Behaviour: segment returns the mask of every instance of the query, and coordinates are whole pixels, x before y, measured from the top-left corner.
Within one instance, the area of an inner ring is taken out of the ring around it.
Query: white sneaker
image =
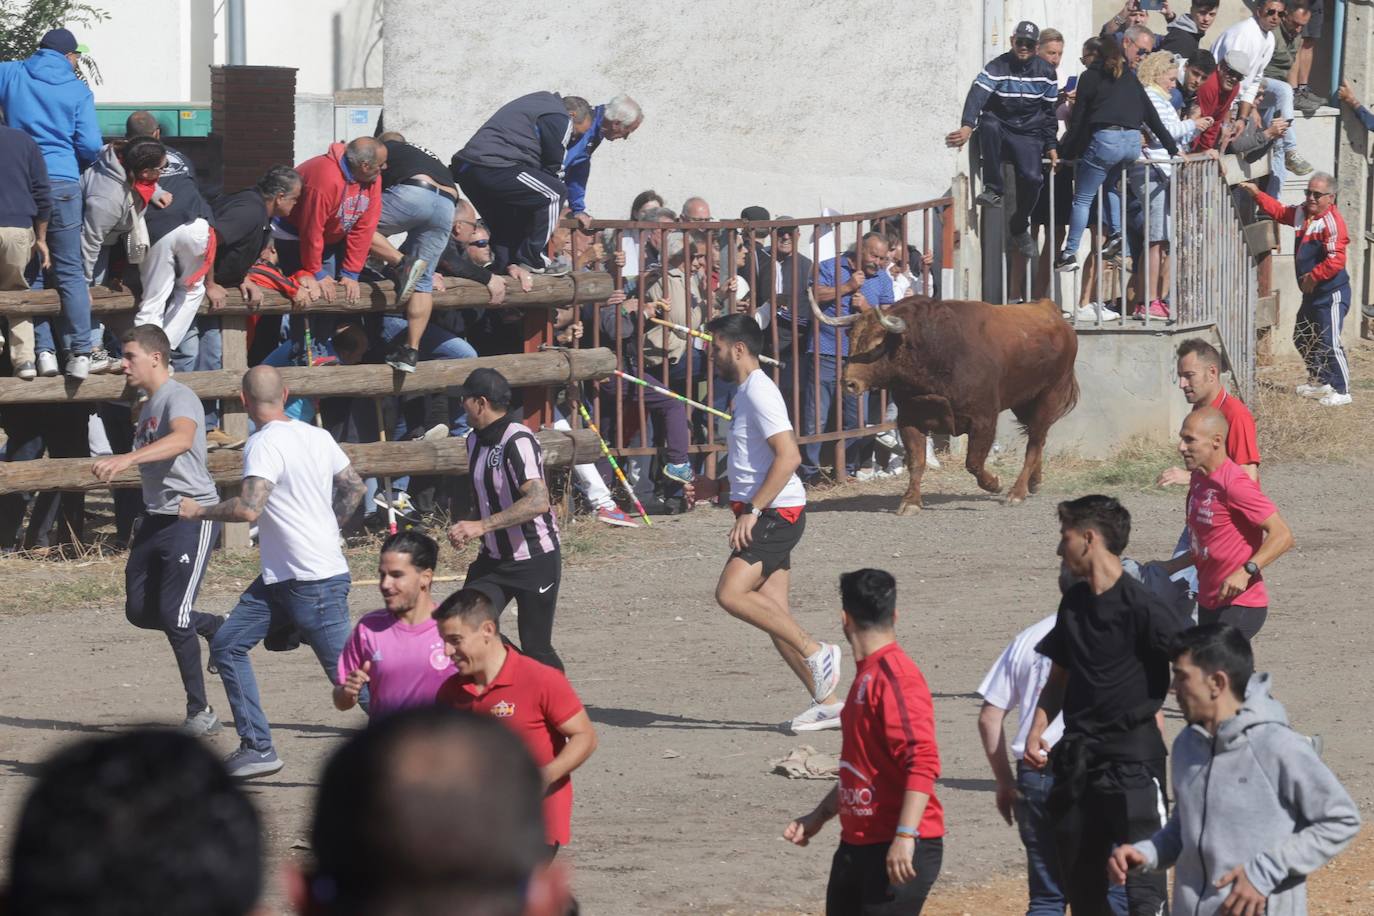
[[[871,467],[865,467],[859,469],[855,475],[855,479],[860,482],[870,481],[876,478],[878,474],[875,468]]]
[[[1318,403],[1322,406],[1328,407],[1343,406],[1348,405],[1352,403],[1352,397],[1347,393],[1332,392],[1319,399]]]
[[[898,432],[895,428],[878,433],[875,438],[878,444],[891,451],[895,452],[901,450],[901,444]]]
[[[817,652],[805,659],[813,680],[813,698],[818,704],[835,691],[839,683],[842,657],[840,647],[834,644],[827,644],[822,642]]]
[[[1082,321],[1095,321],[1097,318],[1097,302],[1089,305],[1080,307],[1077,311],[1076,316],[1077,320]],[[1103,305],[1101,312],[1101,316],[1103,321],[1119,319],[1121,314]]]
[[[36,358],[37,366],[37,374],[42,377],[49,378],[58,376],[59,372],[55,355],[50,351],[43,351],[38,353]]]
[[[69,356],[65,369],[65,375],[71,378],[82,380],[86,379],[90,375],[91,363],[90,355],[81,355]]]
[[[934,450],[933,442],[928,435],[926,442],[926,467],[932,469],[940,469],[941,463],[936,456]]]
[[[1330,385],[1326,384],[1316,385],[1308,383],[1297,385],[1294,391],[1300,396],[1308,398],[1319,399],[1335,392]]]
[[[806,711],[793,718],[789,723],[789,727],[792,733],[798,733],[837,728],[841,727],[841,713],[844,706],[843,702],[832,704],[813,703]]]

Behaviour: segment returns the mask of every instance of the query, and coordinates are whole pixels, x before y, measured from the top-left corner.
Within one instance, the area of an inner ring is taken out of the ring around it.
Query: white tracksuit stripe
[[[192,565],[191,574],[178,609],[177,626],[183,628],[189,625],[191,612],[197,587],[203,574],[210,550],[211,535],[213,531],[213,521],[201,520],[196,555]]]

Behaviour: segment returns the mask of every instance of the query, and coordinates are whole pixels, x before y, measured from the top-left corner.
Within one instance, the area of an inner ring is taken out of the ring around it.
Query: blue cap
[[[79,45],[72,32],[64,28],[51,29],[44,34],[39,44],[40,49],[51,49],[63,54],[77,53]]]

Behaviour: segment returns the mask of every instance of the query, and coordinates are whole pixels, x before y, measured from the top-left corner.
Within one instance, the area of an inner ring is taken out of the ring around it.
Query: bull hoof
[[[923,507],[919,502],[915,503],[903,502],[896,511],[897,516],[912,516],[917,514],[922,511]]]
[[[1023,503],[1027,498],[1028,494],[1021,494],[1011,493],[1006,501],[1006,505],[1013,506]]]
[[[977,482],[980,488],[989,493],[999,493],[1001,489],[1000,478],[994,475],[990,475],[985,478],[979,478]]]

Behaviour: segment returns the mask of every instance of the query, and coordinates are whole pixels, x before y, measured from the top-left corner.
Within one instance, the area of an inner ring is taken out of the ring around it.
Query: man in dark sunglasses
[[[1016,177],[1014,210],[1008,217],[1008,230],[1016,247],[1026,258],[1035,256],[1035,246],[1029,231],[1029,215],[1038,197],[1043,180],[1042,157],[1058,161],[1056,106],[1059,87],[1055,68],[1036,54],[1041,30],[1032,22],[1022,21],[1014,29],[1011,50],[986,63],[967,94],[960,127],[946,136],[947,147],[962,148],[977,127],[984,185],[976,200],[986,206],[1001,206],[1003,194],[1003,163],[1012,164]]]
[[[1302,205],[1285,206],[1248,181],[1240,186],[1253,196],[1257,206],[1278,223],[1295,229],[1294,265],[1302,300],[1294,326],[1294,342],[1307,367],[1308,379],[1295,390],[1298,395],[1316,400],[1323,407],[1345,406],[1351,404],[1349,367],[1340,337],[1351,300],[1351,284],[1346,265],[1349,236],[1345,221],[1335,206],[1335,177],[1323,172],[1314,172],[1309,180]]]

